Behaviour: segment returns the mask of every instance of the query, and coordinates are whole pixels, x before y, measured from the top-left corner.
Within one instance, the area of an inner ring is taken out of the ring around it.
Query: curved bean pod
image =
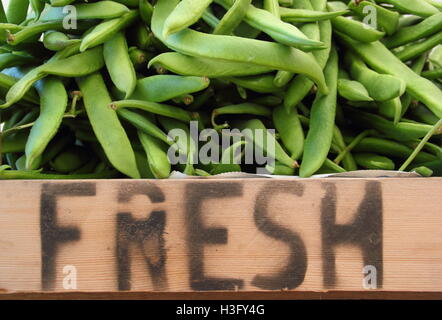
[[[116,169],[130,177],[135,178],[140,178],[134,153],[129,140],[121,124],[115,111],[110,108],[111,99],[107,90],[104,82],[100,74],[95,73],[86,77],[77,79],[78,84],[83,95],[84,102],[87,113],[95,134],[104,150],[109,160]]]
[[[153,65],[158,65],[164,68],[180,75],[191,76],[199,76],[203,77],[216,78],[234,76],[244,76],[261,74],[271,72],[272,68],[244,62],[236,62],[200,57],[193,57],[174,52],[167,52],[154,57],[149,63],[149,68]]]
[[[53,78],[46,78],[43,82],[40,94],[41,98],[40,110],[40,114],[38,118],[35,122],[30,132],[25,151],[26,155],[26,168],[29,170],[36,169],[35,164],[36,159],[41,156],[47,146],[57,132],[62,120],[67,107],[68,97],[66,90],[63,84],[60,80]]]
[[[197,22],[204,12],[214,0],[181,0],[176,6],[170,13],[164,23],[163,32],[163,37],[166,38],[171,34],[178,32],[188,27]]]
[[[205,77],[197,77],[193,76],[185,77],[173,75],[158,75],[144,78],[137,81],[136,88],[133,94],[130,98],[132,100],[142,100],[154,102],[163,102],[184,95],[201,91],[207,88],[211,81]]]
[[[393,170],[395,169],[395,165],[393,161],[386,157],[370,153],[363,153],[361,154],[357,153],[359,154],[354,154],[354,157],[357,164],[362,167],[366,169],[377,170]]]
[[[83,52],[90,48],[103,44],[105,42],[115,34],[134,22],[138,16],[138,11],[133,10],[125,14],[118,18],[113,19],[103,22],[98,25],[83,38],[80,47],[80,52]]]
[[[304,149],[304,134],[298,114],[297,109],[293,108],[288,114],[285,109],[282,105],[273,110],[273,122],[279,134],[284,147],[288,150],[290,154],[292,159],[298,160],[301,156]]]
[[[300,177],[309,177],[319,170],[327,158],[332,143],[334,126],[336,111],[337,87],[338,75],[338,56],[336,50],[332,49],[329,61],[324,71],[327,83],[331,91],[326,95],[318,93],[312,106],[311,112],[310,127],[305,143],[304,152],[300,169]]]
[[[138,135],[141,142],[146,153],[149,166],[150,169],[155,178],[160,179],[165,179],[169,177],[171,172],[171,167],[170,162],[168,158],[167,151],[167,146],[161,141],[141,131],[138,131]]]
[[[134,67],[130,58],[127,43],[123,33],[119,32],[103,44],[103,52],[104,60],[112,81],[118,89],[124,93],[126,99],[132,95],[137,85],[137,79]]]

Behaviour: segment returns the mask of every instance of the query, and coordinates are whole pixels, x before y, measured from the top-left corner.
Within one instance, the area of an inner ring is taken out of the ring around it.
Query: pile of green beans
[[[414,171],[426,176],[442,176],[442,0],[146,0],[10,0],[8,8],[0,4],[0,179],[53,179],[168,178],[174,170],[192,176],[208,176],[231,172],[255,173],[264,165],[255,159],[245,165],[245,148],[253,146],[276,160],[264,167],[272,174],[307,177],[314,175],[362,170],[389,170]],[[227,149],[221,149],[219,160],[195,161],[205,143],[191,138],[194,123],[200,136],[209,129],[232,142]],[[275,141],[273,151],[254,132],[261,129],[266,140]],[[175,156],[184,157],[185,161],[175,165],[170,156],[171,149]],[[169,134],[178,128],[187,135],[176,138]],[[228,127],[239,134],[224,133]]]

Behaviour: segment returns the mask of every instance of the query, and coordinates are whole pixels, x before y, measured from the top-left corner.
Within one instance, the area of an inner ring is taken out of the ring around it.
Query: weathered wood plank
[[[148,291],[173,292],[238,290],[251,292],[289,290],[311,292],[375,290],[389,292],[442,292],[442,179],[333,179],[287,180],[254,179],[246,180],[88,181],[5,181],[0,183],[0,292],[89,292]]]

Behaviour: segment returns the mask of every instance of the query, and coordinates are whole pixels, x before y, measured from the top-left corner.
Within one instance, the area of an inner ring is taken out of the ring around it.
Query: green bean
[[[361,18],[365,18],[367,15],[369,13],[364,10],[368,6],[375,9],[376,14],[377,22],[382,29],[388,34],[386,35],[391,35],[395,33],[398,29],[399,21],[400,14],[369,1],[363,1],[353,0],[348,4],[349,8],[357,14]]]
[[[212,2],[214,0],[181,0],[175,7],[164,22],[163,37],[166,38],[170,35],[178,32],[190,26],[199,20],[199,19]]]
[[[442,42],[442,32],[440,32],[423,41],[418,43],[405,46],[402,50],[397,52],[396,55],[399,59],[403,61],[407,61],[417,57],[417,56],[421,55],[431,49],[437,45]]]
[[[418,24],[407,27],[400,28],[394,35],[390,37],[385,40],[385,45],[389,48],[394,48],[416,41],[420,39],[425,38],[434,34],[440,30],[442,26],[442,12],[431,16],[427,18]]]
[[[271,117],[272,113],[269,109],[263,106],[251,103],[244,103],[242,104],[230,105],[219,108],[213,110],[211,119],[213,127],[217,129],[226,127],[226,125],[218,125],[215,120],[218,116],[230,114],[236,114],[234,115],[244,114],[260,116],[267,117]]]
[[[119,116],[133,125],[139,130],[156,138],[162,141],[167,144],[172,144],[172,143],[167,136],[148,116],[122,108],[117,111]]]
[[[339,95],[350,101],[373,101],[373,98],[370,97],[368,92],[366,88],[359,82],[346,79],[339,79],[338,82],[338,89]]]
[[[149,67],[153,65],[159,65],[164,68],[178,74],[188,76],[199,76],[203,77],[216,78],[234,76],[244,76],[262,74],[272,71],[271,68],[244,62],[235,62],[216,59],[197,57],[193,57],[174,52],[167,52],[154,57],[149,63]]]
[[[102,54],[103,50],[100,46],[80,54],[75,55],[65,59],[56,60],[50,61],[34,69],[29,72],[11,87],[6,96],[6,103],[0,106],[0,108],[6,108],[19,101],[28,91],[35,82],[49,75],[53,75],[67,77],[79,77],[87,75],[101,69],[104,65],[103,55]]]
[[[282,105],[274,109],[273,116],[273,121],[282,141],[284,146],[289,152],[292,158],[296,160],[300,159],[304,148],[304,133],[302,129],[301,123],[296,109],[292,109],[288,114],[285,109]]]
[[[393,5],[396,9],[402,12],[419,16],[426,17],[439,13],[439,10],[424,0],[375,0],[375,2],[379,2],[386,3]]]
[[[341,16],[349,12],[348,10],[335,11],[329,12],[323,12],[311,10],[301,9],[284,8],[280,8],[281,18],[284,21],[294,23],[303,23],[314,22],[324,20],[329,20],[333,18]]]
[[[330,90],[329,94],[325,95],[318,93],[312,106],[311,112],[310,127],[305,143],[304,152],[300,170],[300,177],[308,177],[314,174],[323,164],[329,152],[332,142],[336,109],[337,88],[338,74],[338,56],[336,50],[332,49],[329,61],[324,71],[326,80]]]
[[[359,42],[355,42],[347,37],[341,35],[340,37],[345,41],[345,44],[351,47],[355,51],[375,70],[401,78],[407,85],[407,91],[414,97],[422,102],[439,117],[442,118],[442,107],[440,103],[442,100],[442,91],[434,84],[430,81],[421,77],[403,63],[383,45],[379,42],[375,42],[368,44],[363,44]]]
[[[355,145],[353,150],[356,152],[371,152],[389,157],[404,159],[408,158],[413,152],[413,149],[401,143],[390,140],[380,138],[372,137],[364,137]],[[437,158],[430,154],[425,152],[421,152],[416,158],[416,162],[426,162],[433,161]]]
[[[212,34],[223,35],[229,35],[233,33],[236,28],[240,25],[246,14],[248,8],[252,1],[253,0],[236,0],[234,4],[230,7],[214,30]]]
[[[100,1],[95,3],[77,4],[73,6],[76,10],[75,20],[100,19],[108,19],[117,18],[130,11],[126,6],[119,3],[112,1]],[[40,22],[57,21],[63,21],[69,13],[65,9],[64,7],[57,7],[47,6],[43,11],[39,19]]]
[[[354,157],[358,165],[366,169],[375,170],[393,170],[395,169],[395,165],[393,161],[386,157],[370,153],[358,153],[354,155]]]
[[[41,110],[38,118],[32,128],[26,145],[26,168],[29,170],[36,169],[35,164],[36,159],[41,156],[44,150],[57,132],[63,118],[64,113],[66,110],[68,99],[66,90],[63,84],[60,80],[53,78],[48,78],[44,80],[41,91]]]
[[[164,143],[157,139],[138,130],[138,135],[141,142],[146,153],[149,166],[150,169],[155,178],[159,179],[163,179],[168,178],[171,172],[171,166],[167,154],[167,147]]]
[[[146,101],[134,100],[123,100],[119,101],[115,101],[108,104],[112,109],[117,110],[121,108],[133,108],[142,110],[159,115],[171,118],[185,122],[194,120],[194,115],[189,112],[177,107],[169,105]]]
[[[248,140],[249,141],[254,143],[256,148],[266,152],[268,156],[272,158],[289,167],[298,167],[297,162],[291,158],[284,150],[280,144],[276,140],[267,130],[265,126],[260,120],[256,119],[252,119],[252,120],[236,122],[232,127],[239,128]],[[268,139],[274,140],[275,150],[270,150],[266,147]],[[257,138],[257,130],[261,130],[262,134],[262,140]]]
[[[185,77],[173,75],[158,75],[144,78],[137,81],[136,89],[130,99],[135,100],[143,100],[153,102],[163,102],[184,95],[201,91],[207,88],[210,83],[209,79],[205,77]]]
[[[75,43],[78,43],[82,41],[79,39],[72,39],[64,33],[55,31],[47,31],[44,36],[43,43],[46,49],[53,51],[59,51]]]
[[[372,98],[377,101],[386,101],[391,100],[402,95],[406,89],[406,83],[401,78],[384,74],[380,74],[368,68],[362,60],[358,56],[351,53],[346,53],[345,60],[346,64],[349,68],[354,79],[363,84]]]
[[[118,18],[113,19],[103,22],[98,25],[82,39],[80,51],[83,52],[90,48],[98,46],[104,43],[116,33],[120,31],[125,28],[136,20],[138,16],[138,12],[134,10],[124,14]]]
[[[247,23],[253,27],[266,33],[275,40],[283,44],[294,47],[301,48],[304,50],[324,49],[324,45],[323,43],[307,38],[302,32],[293,25],[286,23],[282,21],[271,13],[265,10],[257,8],[250,4],[249,6],[244,19]],[[229,9],[233,4],[233,0],[214,0],[219,4]]]
[[[23,22],[26,18],[28,10],[29,4],[29,0],[9,0],[8,5],[6,13],[8,23],[15,24],[19,24]]]
[[[103,54],[106,66],[113,82],[118,89],[124,93],[126,99],[132,95],[137,85],[137,79],[135,70],[130,59],[126,40],[123,33],[119,32],[103,44]]]
[[[411,122],[400,122],[396,125],[392,122],[385,119],[379,116],[361,111],[359,110],[355,111],[349,108],[347,110],[348,114],[361,125],[368,128],[373,128],[381,132],[386,135],[386,136],[398,141],[404,141],[417,139],[421,138],[425,136],[427,132],[431,130],[432,126]]]
[[[111,100],[103,80],[100,74],[95,73],[86,77],[77,79],[78,84],[82,93],[87,114],[93,128],[94,132],[103,148],[109,160],[116,169],[130,177],[135,178],[139,178],[139,174],[136,163],[135,156],[127,136],[117,116],[116,112],[109,107]]]
[[[381,102],[378,102],[379,112],[382,115],[391,120],[393,120],[394,125],[395,124],[399,123],[400,120],[402,115],[402,106],[401,99],[399,98],[394,98],[394,99]]]

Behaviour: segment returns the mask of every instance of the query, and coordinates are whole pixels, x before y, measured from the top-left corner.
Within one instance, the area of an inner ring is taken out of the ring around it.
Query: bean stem
[[[421,141],[414,151],[410,156],[399,169],[399,171],[403,171],[407,169],[407,168],[419,153],[424,147],[425,145],[433,135],[441,131],[442,127],[442,119],[440,119],[436,124],[427,134]]]

